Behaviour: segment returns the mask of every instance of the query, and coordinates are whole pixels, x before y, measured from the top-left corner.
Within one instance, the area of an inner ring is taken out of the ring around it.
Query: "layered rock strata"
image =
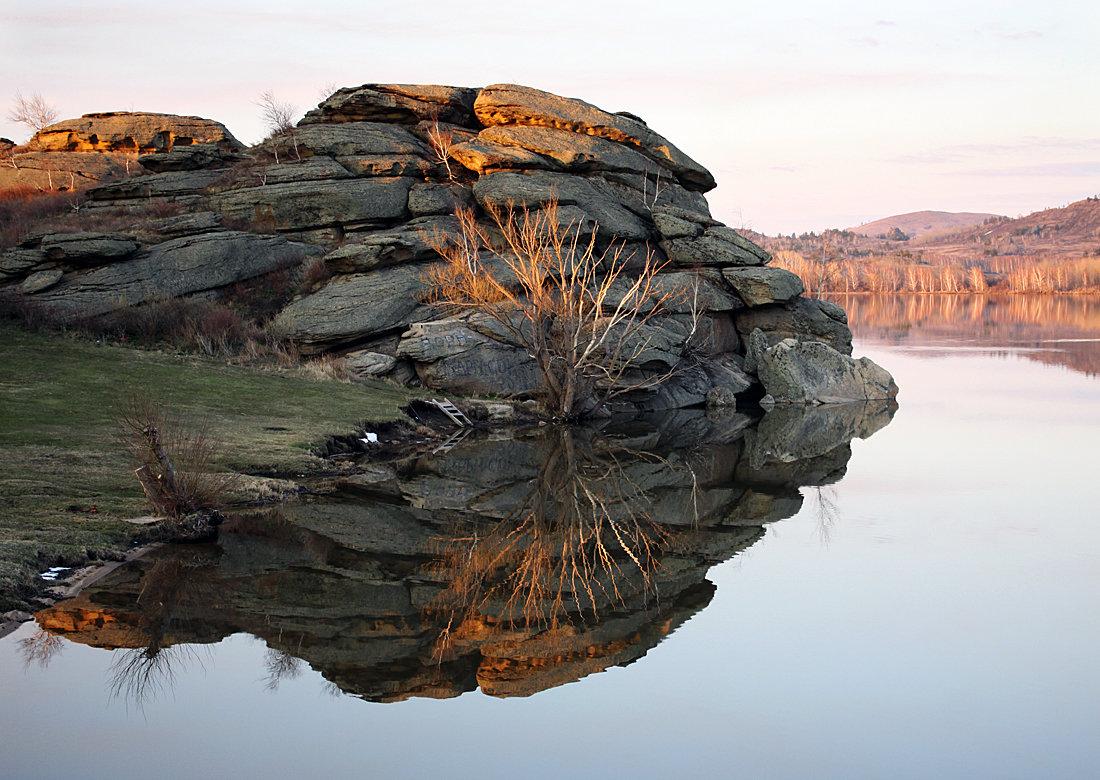
[[[704,195],[716,182],[708,171],[633,114],[608,112],[583,101],[506,83],[480,88],[370,84],[338,91],[305,116],[296,128],[240,156],[238,144],[218,123],[175,116],[158,125],[152,115],[94,115],[45,129],[32,144],[42,155],[137,150],[140,173],[89,190],[85,209],[131,213],[171,206],[192,218],[188,245],[209,244],[215,263],[241,266],[189,284],[189,265],[168,263],[150,277],[139,263],[175,247],[156,248],[157,234],[126,254],[90,254],[80,261],[52,258],[48,243],[60,239],[32,236],[0,257],[0,284],[65,315],[99,316],[116,305],[133,305],[156,295],[191,294],[264,272],[251,251],[226,250],[228,241],[257,248],[268,241],[279,264],[321,255],[331,278],[291,302],[277,317],[277,325],[306,353],[369,354],[372,370],[398,379],[411,377],[440,392],[523,394],[537,390],[533,362],[520,346],[477,317],[456,318],[423,303],[426,273],[440,260],[432,245],[457,233],[456,208],[539,208],[556,201],[560,221],[623,257],[631,274],[648,258],[662,267],[656,286],[679,296],[651,325],[643,357],[623,382],[666,373],[671,379],[627,398],[641,410],[699,405],[710,399],[754,399],[769,394],[779,404],[855,400],[897,393],[889,379],[850,367],[851,337],[842,308],[806,297],[799,277],[769,265],[769,253],[712,217]],[[845,377],[806,394],[789,391],[790,369],[781,378],[761,356],[789,339],[831,347],[829,375]],[[104,274],[102,266],[137,264],[125,273]],[[140,284],[145,292],[129,295],[117,285]],[[131,123],[127,131],[115,129],[115,119]]]

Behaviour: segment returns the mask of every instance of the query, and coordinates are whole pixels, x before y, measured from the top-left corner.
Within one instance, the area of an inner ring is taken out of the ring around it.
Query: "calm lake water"
[[[324,500],[232,518],[218,545],[167,548],[124,567],[0,641],[0,777],[295,776],[898,778],[1092,778],[1100,762],[1100,489],[1094,446],[1100,438],[1100,299],[895,297],[847,299],[857,349],[892,371],[901,389],[898,409],[872,405],[747,417],[692,414],[611,424],[599,431],[466,440],[452,449],[391,468],[370,468]]]

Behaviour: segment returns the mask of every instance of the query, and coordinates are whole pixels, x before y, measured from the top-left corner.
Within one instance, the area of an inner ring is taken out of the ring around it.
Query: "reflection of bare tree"
[[[276,693],[282,680],[290,680],[299,677],[302,673],[303,661],[286,650],[268,648],[265,654],[264,663],[266,671],[265,680],[265,689]]]
[[[40,629],[31,637],[21,640],[20,646],[24,659],[25,667],[29,667],[33,664],[37,664],[42,669],[47,668],[52,660],[62,651],[64,643],[62,637],[44,629]]]
[[[169,646],[151,646],[143,648],[136,648],[118,652],[109,669],[110,681],[109,691],[112,698],[121,698],[136,705],[141,710],[146,702],[155,700],[160,694],[171,690],[174,685],[176,673],[192,663],[202,664],[202,660],[192,646],[181,644]]]
[[[185,597],[195,599],[196,570],[211,564],[201,552],[195,556],[178,555],[158,560],[145,575],[142,589],[137,598],[139,620],[134,630],[143,646],[120,652],[110,667],[110,694],[131,701],[139,708],[172,687],[177,671],[193,662],[202,662],[193,648],[187,645],[173,644],[169,632],[176,609]]]
[[[554,426],[546,431],[543,442],[545,450],[537,475],[510,515],[481,531],[481,524],[447,539],[438,564],[449,587],[429,606],[445,619],[439,648],[447,648],[454,630],[468,620],[475,625],[487,622],[503,627],[555,628],[572,615],[594,618],[629,597],[647,598],[657,595],[654,578],[663,552],[673,540],[669,529],[652,518],[650,496],[631,474],[630,464],[660,461],[656,456],[625,450],[580,429]]]
[[[817,486],[811,488],[810,494],[813,498],[814,507],[813,511],[817,520],[819,537],[825,546],[829,545],[832,527],[839,521],[841,514],[835,485]]]

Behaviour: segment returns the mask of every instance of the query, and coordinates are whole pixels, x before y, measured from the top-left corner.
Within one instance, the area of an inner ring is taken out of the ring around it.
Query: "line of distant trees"
[[[774,252],[773,265],[799,274],[810,294],[865,292],[962,293],[1065,293],[1100,292],[1100,248],[1095,255],[1071,260],[1045,259],[1037,257],[992,258],[960,263],[938,262],[926,256],[919,258],[902,254],[850,257],[814,258],[789,249]]]

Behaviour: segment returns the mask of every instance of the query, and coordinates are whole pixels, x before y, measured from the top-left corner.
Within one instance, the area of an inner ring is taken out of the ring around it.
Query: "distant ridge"
[[[884,218],[855,227],[847,228],[847,231],[869,237],[877,237],[889,233],[895,226],[911,238],[930,233],[977,225],[990,218],[999,218],[1000,215],[985,213],[930,211],[918,211]]]

